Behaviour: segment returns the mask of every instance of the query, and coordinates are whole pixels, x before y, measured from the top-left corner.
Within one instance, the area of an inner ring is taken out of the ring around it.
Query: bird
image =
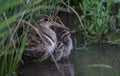
[[[67,58],[70,54],[72,49],[73,49],[73,45],[71,35],[72,32],[65,30],[64,31],[62,37],[61,37],[63,41],[64,46],[63,57],[63,58]]]
[[[70,54],[72,49],[73,49],[73,45],[71,37],[71,32],[67,30],[64,30],[62,35],[61,38],[62,40],[57,42],[56,48],[53,54],[54,57],[56,61],[60,61],[62,59],[67,59],[68,58]],[[53,61],[52,57],[51,60],[52,61]]]
[[[63,55],[64,48],[64,44],[60,41],[58,41],[56,45],[55,51],[54,51],[53,55],[54,57],[56,62],[61,60],[61,59]],[[52,60],[50,61],[54,61],[52,57],[50,59]]]
[[[40,61],[41,62],[47,59],[50,55],[50,53],[53,53],[55,49],[57,41],[57,37],[55,31],[54,31],[49,27],[53,26],[68,30],[69,30],[69,28],[65,26],[62,22],[56,21],[52,18],[54,17],[48,16],[46,16],[42,19],[41,19],[38,21],[39,25],[35,27],[37,30],[37,34],[36,32],[32,27],[28,32],[28,34],[25,46],[23,53],[22,58],[25,63]]]

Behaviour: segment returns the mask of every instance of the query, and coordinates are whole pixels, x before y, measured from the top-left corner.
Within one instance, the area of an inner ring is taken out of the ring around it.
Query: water
[[[54,63],[46,64],[42,65],[38,63],[31,65],[21,66],[18,71],[18,76],[120,76],[120,47],[116,45],[103,44],[102,46],[93,45],[88,47],[80,48],[72,51],[71,55],[70,56],[70,61],[64,62],[61,63],[60,61],[58,64],[60,69],[58,72],[58,69],[57,69],[55,64]]]

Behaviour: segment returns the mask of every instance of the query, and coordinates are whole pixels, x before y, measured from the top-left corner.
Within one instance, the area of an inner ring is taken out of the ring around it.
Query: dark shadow
[[[58,65],[60,69],[60,71],[59,71],[54,63],[46,64],[35,63],[30,65],[20,65],[18,69],[17,76],[74,76],[74,70],[73,63],[72,65],[70,61],[66,62],[65,63],[63,62],[59,62]]]

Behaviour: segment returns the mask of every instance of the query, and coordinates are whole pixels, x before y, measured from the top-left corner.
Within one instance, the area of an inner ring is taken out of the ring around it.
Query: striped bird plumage
[[[57,41],[56,33],[50,28],[50,26],[54,26],[59,27],[65,29],[69,30],[68,29],[66,26],[63,26],[65,25],[60,23],[62,22],[54,21],[55,20],[51,18],[53,17],[47,16],[45,17],[39,21],[39,25],[34,28],[38,29],[38,33],[36,33],[36,31],[32,28],[31,27],[28,33],[27,40],[25,46],[25,47],[22,58],[26,64],[27,63],[37,61],[43,61],[49,57],[51,52],[52,53],[53,53],[55,49]]]

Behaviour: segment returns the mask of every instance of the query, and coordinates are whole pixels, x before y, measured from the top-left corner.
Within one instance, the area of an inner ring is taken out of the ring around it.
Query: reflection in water
[[[44,64],[44,65],[39,63],[35,63],[30,65],[20,65],[19,69],[18,70],[18,76],[74,76],[74,70],[73,66],[70,61],[66,62],[59,62],[58,65],[60,69],[60,70],[59,72],[55,64],[54,63],[50,63],[48,66],[48,64]]]
[[[102,44],[102,46],[93,45],[91,46],[87,46],[83,48],[79,49],[73,50],[70,56],[71,62],[74,63],[74,67],[73,69],[73,64],[72,64],[69,62],[64,63],[64,62],[59,63],[59,66],[61,70],[60,73],[56,67],[56,65],[52,63],[48,65],[42,65],[38,63],[33,65],[20,66],[19,70],[18,71],[18,76],[115,76],[120,76],[120,46],[104,44]],[[74,69],[75,71],[75,75],[74,74]],[[96,66],[97,65],[99,66]]]
[[[69,59],[73,59],[70,61],[75,63],[74,64],[75,76],[120,76],[120,46],[117,45],[103,44],[100,46],[96,45],[86,46],[80,49],[78,49],[74,50],[71,54],[71,58]]]

